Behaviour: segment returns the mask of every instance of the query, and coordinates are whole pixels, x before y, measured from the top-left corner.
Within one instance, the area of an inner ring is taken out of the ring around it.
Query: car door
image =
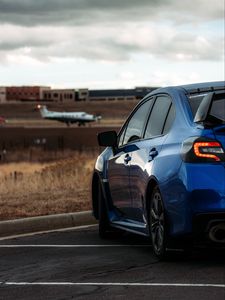
[[[160,159],[160,153],[162,146],[164,143],[168,132],[175,117],[175,110],[171,98],[165,95],[157,97],[149,117],[143,137],[144,138],[137,143],[137,150],[133,152],[131,161],[130,166],[130,181],[132,201],[132,214],[133,212],[132,219],[146,223],[146,217],[144,213],[145,203],[144,204],[146,188],[150,177],[153,173],[153,164],[155,159]]]
[[[150,99],[140,104],[134,111],[128,119],[125,125],[122,129],[118,137],[118,148],[108,162],[108,172],[109,186],[112,200],[114,207],[118,209],[125,216],[129,217],[132,206],[132,202],[131,200],[129,175],[130,171],[129,169],[133,151],[137,150],[137,146],[135,144],[142,136],[143,132],[151,106],[152,101]]]

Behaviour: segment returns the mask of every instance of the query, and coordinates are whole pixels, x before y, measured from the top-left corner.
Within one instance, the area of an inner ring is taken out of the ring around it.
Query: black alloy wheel
[[[164,207],[162,197],[158,187],[155,187],[152,194],[151,199],[150,205],[149,220],[149,227],[152,243],[152,245],[154,253],[157,257],[161,259],[165,258],[166,254],[166,249],[168,242],[168,235],[167,231],[168,229],[166,224],[166,220]]]

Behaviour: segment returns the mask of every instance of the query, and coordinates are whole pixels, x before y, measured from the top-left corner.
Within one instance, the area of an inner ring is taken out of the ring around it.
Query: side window
[[[163,134],[167,134],[169,131],[172,125],[175,118],[175,108],[173,104],[170,107],[168,115],[164,126],[163,133]]]
[[[215,117],[220,120],[224,122],[225,120],[225,98],[223,93],[222,99],[219,99],[215,101],[213,101],[212,106],[210,111],[210,115]]]
[[[145,133],[144,138],[150,138],[156,136],[158,136],[162,134],[165,121],[168,114],[169,109],[171,105],[171,100],[169,97],[165,96],[159,96],[156,100],[154,105],[149,119],[148,122]]]
[[[147,116],[148,116],[150,110],[151,104],[152,106],[153,99],[149,99],[149,100],[143,103],[135,112],[129,121],[127,126],[126,129],[125,134],[122,133],[122,137],[124,135],[123,143],[120,144],[120,141],[119,144],[120,145],[124,145],[132,141],[140,139],[143,131]]]

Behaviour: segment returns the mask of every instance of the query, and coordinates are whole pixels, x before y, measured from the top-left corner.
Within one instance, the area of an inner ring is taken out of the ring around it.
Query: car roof
[[[183,89],[189,94],[205,92],[207,92],[219,90],[225,89],[225,81],[219,81],[215,82],[211,82],[199,83],[184,85],[174,87],[178,89]]]
[[[148,95],[152,95],[160,92],[175,91],[180,91],[190,95],[191,94],[197,94],[207,92],[220,90],[224,90],[225,88],[225,81],[216,81],[218,82],[214,82],[196,83],[192,84],[175,86],[163,87],[153,91]]]

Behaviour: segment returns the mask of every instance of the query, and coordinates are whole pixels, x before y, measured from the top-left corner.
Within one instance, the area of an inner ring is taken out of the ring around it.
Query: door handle
[[[124,159],[125,164],[126,164],[130,163],[128,162],[131,161],[131,156],[128,154],[127,153]]]
[[[149,153],[149,161],[153,160],[155,156],[156,157],[158,154],[158,150],[157,152],[156,148],[152,148]]]

